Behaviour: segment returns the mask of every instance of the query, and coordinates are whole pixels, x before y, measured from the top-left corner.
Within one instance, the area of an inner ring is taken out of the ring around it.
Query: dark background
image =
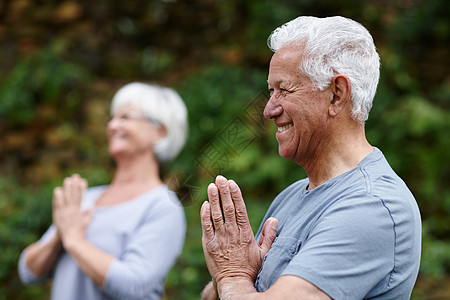
[[[298,0],[261,1],[257,0],[129,1],[98,0],[94,1],[16,0],[0,2],[0,299],[48,299],[48,285],[24,287],[17,277],[16,264],[21,250],[40,236],[51,223],[51,190],[68,175],[77,172],[89,180],[90,186],[109,183],[115,166],[107,154],[105,128],[109,115],[110,99],[120,86],[131,81],[155,82],[173,87],[181,94],[189,110],[190,136],[186,147],[177,160],[164,168],[163,174],[167,184],[177,192],[184,205],[188,221],[188,233],[183,253],[168,277],[165,299],[199,299],[200,292],[209,279],[202,252],[199,209],[206,196],[206,187],[218,172],[236,180],[243,190],[254,230],[258,227],[265,211],[276,194],[291,183],[305,176],[304,171],[293,163],[278,156],[274,124],[259,117],[268,98],[266,84],[268,65],[272,53],[266,46],[267,37],[274,28],[299,15],[331,16],[342,15],[360,21],[373,35],[382,61],[381,78],[373,108],[366,126],[369,142],[381,149],[393,167],[409,186],[419,203],[423,221],[423,249],[420,273],[412,299],[450,299],[450,217],[449,160],[450,138],[449,105],[450,93],[449,60],[450,14],[446,0],[391,0],[326,1]]]

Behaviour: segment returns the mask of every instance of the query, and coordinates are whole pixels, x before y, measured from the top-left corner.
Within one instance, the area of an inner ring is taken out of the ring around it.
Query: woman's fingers
[[[87,180],[79,176],[75,178],[75,182],[74,201],[77,206],[80,206],[81,204],[84,193],[86,190],[88,185]]]
[[[65,204],[68,204],[70,200],[70,199],[69,195],[73,193],[73,186],[72,182],[71,177],[66,177],[63,182],[63,188],[62,186],[63,191],[63,195],[64,199],[63,200]]]
[[[56,187],[53,191],[53,200],[52,202],[54,211],[58,209],[62,206],[64,205],[64,198],[63,189],[60,187]]]
[[[86,179],[82,178],[77,174],[75,174],[70,177],[65,178],[63,184],[64,203],[74,205],[80,206],[83,195],[88,185]]]

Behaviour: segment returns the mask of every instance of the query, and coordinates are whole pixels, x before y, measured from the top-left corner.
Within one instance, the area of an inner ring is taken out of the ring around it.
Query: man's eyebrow
[[[281,80],[278,80],[274,81],[272,85],[279,85],[284,84],[288,85],[292,84],[288,81],[286,81],[279,79]],[[272,84],[268,81],[270,80],[267,80],[268,85],[270,85]]]
[[[281,80],[277,80],[273,83],[278,84],[282,82],[284,81],[280,79]],[[270,84],[269,80],[267,80],[267,83]]]

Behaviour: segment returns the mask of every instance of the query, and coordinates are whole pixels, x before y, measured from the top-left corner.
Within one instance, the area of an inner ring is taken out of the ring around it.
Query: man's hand
[[[87,181],[79,176],[80,175],[76,174],[64,179],[63,187],[58,187],[54,189],[53,196],[53,221],[64,246],[67,247],[67,243],[79,239],[84,239],[86,229],[92,215],[92,211],[82,213],[80,210],[81,201],[84,193],[87,188]]]
[[[217,290],[213,281],[210,281],[205,287],[202,292],[201,295],[201,300],[219,300],[219,297],[217,293]]]
[[[206,201],[202,206],[201,211],[201,220],[203,232],[202,239],[203,248],[208,269],[213,279],[216,283],[220,294],[220,287],[223,280],[235,280],[235,279],[247,281],[253,285],[255,281],[262,264],[263,258],[269,250],[276,236],[277,220],[273,218],[269,218],[264,225],[259,243],[255,239],[248,218],[244,201],[240,190],[236,183],[232,180],[227,180],[221,175],[217,176],[215,184],[211,183],[208,187],[208,194],[209,202]]]

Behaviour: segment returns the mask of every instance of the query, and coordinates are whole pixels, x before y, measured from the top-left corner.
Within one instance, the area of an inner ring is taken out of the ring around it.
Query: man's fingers
[[[212,220],[214,227],[215,231],[221,230],[223,226],[223,219],[222,212],[219,195],[219,191],[216,185],[212,183],[207,188],[209,202],[208,208],[210,209],[210,216]]]
[[[250,224],[249,222],[245,204],[239,187],[238,186],[233,180],[230,180],[229,183],[231,193],[235,208],[235,215],[237,224],[240,229],[248,229],[250,228]]]
[[[259,244],[261,253],[261,257],[264,257],[270,249],[277,235],[278,220],[272,217],[267,219],[263,226],[263,227],[259,241]]]
[[[209,201],[205,201],[202,206],[200,212],[201,222],[202,228],[203,238],[206,243],[214,238],[214,229],[213,224],[211,220],[211,209]]]
[[[216,186],[218,187],[220,196],[220,200],[224,221],[226,227],[228,232],[232,233],[233,231],[237,231],[235,212],[235,208],[230,192],[229,181],[224,177],[219,174],[216,178]]]
[[[201,295],[201,300],[215,300],[219,299],[216,288],[214,286],[213,281],[210,281],[205,287],[202,292]]]

